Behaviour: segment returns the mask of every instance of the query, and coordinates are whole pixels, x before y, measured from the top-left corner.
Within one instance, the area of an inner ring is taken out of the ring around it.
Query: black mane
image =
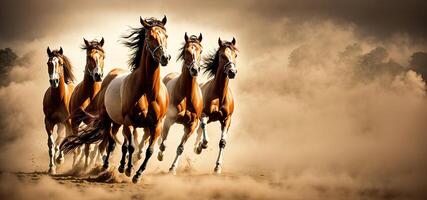
[[[214,77],[217,72],[219,65],[219,54],[221,47],[211,53],[203,59],[204,63],[202,67],[204,74],[207,74],[209,78],[212,77]],[[230,42],[224,42],[224,46],[232,49],[233,50],[237,50],[237,48]]]
[[[142,52],[145,46],[145,35],[147,30],[146,27],[141,26],[143,27],[137,28],[131,28],[130,33],[131,34],[121,37],[124,39],[123,44],[131,49],[131,56],[129,60],[129,64],[131,69],[137,69],[140,64],[142,57]],[[164,29],[166,29],[165,28],[161,21],[158,20],[154,18],[153,18],[146,19],[150,26],[149,28],[156,26],[158,26]]]

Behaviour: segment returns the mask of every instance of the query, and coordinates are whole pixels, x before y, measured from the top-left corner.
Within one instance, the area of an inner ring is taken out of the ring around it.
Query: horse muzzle
[[[94,73],[93,77],[94,81],[98,82],[101,81],[102,81],[103,75],[103,73]]]
[[[159,60],[160,60],[160,64],[163,66],[166,66],[170,60],[171,58],[172,57],[168,54],[166,53],[162,55]]]
[[[237,70],[233,69],[230,69],[228,72],[228,78],[230,79],[234,79],[235,78],[237,74]]]
[[[59,79],[50,79],[49,82],[51,86],[51,87],[56,88],[59,86]]]

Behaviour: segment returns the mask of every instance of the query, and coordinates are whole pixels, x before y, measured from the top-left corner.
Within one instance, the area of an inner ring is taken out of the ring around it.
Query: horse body
[[[180,58],[184,60],[181,74],[173,73],[167,75],[163,80],[170,95],[169,106],[163,128],[162,137],[158,159],[163,161],[164,152],[166,148],[165,142],[169,132],[170,126],[176,123],[184,125],[184,133],[177,149],[177,154],[169,170],[173,173],[176,173],[176,169],[184,149],[185,144],[188,139],[196,129],[198,125],[203,107],[202,93],[197,82],[197,76],[200,69],[199,65],[201,58],[202,47],[200,43],[202,39],[201,34],[198,38],[194,35],[189,38],[185,33],[185,43]]]
[[[204,105],[203,111],[201,119],[201,124],[198,130],[198,137],[195,146],[195,153],[200,154],[202,150],[207,148],[208,138],[206,129],[206,125],[211,122],[219,121],[221,125],[221,138],[219,144],[219,148],[220,148],[216,163],[215,169],[214,171],[219,174],[222,170],[222,165],[224,150],[226,144],[226,140],[231,122],[231,117],[234,111],[234,99],[231,90],[228,85],[230,79],[234,79],[237,73],[235,62],[237,55],[237,50],[235,47],[235,39],[233,38],[232,42],[224,42],[220,39],[218,40],[219,48],[216,53],[206,60],[205,68],[205,72],[208,72],[210,76],[214,76],[214,78],[202,85],[202,89]]]
[[[150,137],[145,159],[136,173],[132,180],[136,184],[145,168],[153,152],[153,147],[155,142],[160,135],[162,128],[162,122],[167,110],[169,98],[166,88],[160,81],[160,65],[166,66],[170,58],[166,51],[167,39],[166,30],[164,26],[167,20],[165,16],[162,21],[157,20],[153,18],[140,20],[143,27],[134,30],[127,38],[130,40],[125,44],[135,50],[131,64],[133,68],[132,72],[128,75],[118,76],[112,80],[105,92],[104,102],[105,106],[105,110],[100,110],[98,116],[85,132],[81,133],[78,137],[64,144],[61,148],[69,151],[76,148],[81,145],[91,143],[102,140],[108,139],[107,157],[104,161],[104,167],[108,167],[108,162],[111,151],[114,149],[115,141],[110,137],[111,123],[115,127],[123,125],[123,130],[126,140],[122,146],[122,157],[118,171],[123,173],[126,161],[126,154],[129,154],[128,165],[126,172],[127,177],[131,175],[132,167],[132,157],[135,147],[134,141],[130,129],[133,128],[143,127]],[[119,104],[121,109],[116,109]],[[122,117],[119,116],[120,112]]]
[[[56,173],[56,166],[55,161],[58,165],[62,163],[64,159],[63,152],[59,150],[59,146],[65,136],[71,135],[71,126],[69,118],[69,102],[72,91],[73,93],[74,86],[72,82],[74,80],[74,76],[72,73],[72,66],[68,59],[63,54],[63,49],[52,51],[48,48],[47,51],[49,58],[48,62],[50,82],[51,86],[45,92],[43,100],[43,110],[45,117],[44,121],[45,123],[45,128],[48,135],[49,161],[49,173],[54,174]],[[55,143],[53,140],[53,129],[56,124],[57,128],[57,137]],[[56,154],[58,154],[56,160],[55,159]],[[66,132],[64,136],[64,128]]]
[[[71,97],[70,103],[71,117],[71,123],[74,135],[78,130],[80,124],[87,118],[85,113],[94,113],[97,111],[93,109],[86,109],[89,104],[95,99],[95,97],[101,88],[101,84],[103,72],[104,62],[104,51],[102,47],[104,43],[104,38],[99,42],[95,40],[90,42],[84,39],[84,44],[82,48],[86,50],[87,55],[86,60],[85,72],[83,80],[76,87]],[[80,159],[85,158],[85,168],[87,168],[89,164],[89,159],[90,145],[86,145],[84,151],[84,155],[81,155]],[[78,149],[74,156],[73,161],[73,167],[76,163],[76,161],[82,150]],[[91,156],[93,162],[96,153],[95,150]]]

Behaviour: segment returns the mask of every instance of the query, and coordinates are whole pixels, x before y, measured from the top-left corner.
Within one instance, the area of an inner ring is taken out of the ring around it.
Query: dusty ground
[[[327,179],[282,177],[278,177],[260,174],[247,175],[226,173],[221,175],[206,174],[183,170],[174,176],[165,172],[147,173],[139,184],[130,183],[130,178],[118,173],[115,168],[105,172],[94,169],[86,174],[67,174],[49,175],[45,172],[29,172],[1,173],[0,179],[1,183],[0,192],[2,199],[104,199],[410,199],[415,198],[407,194],[387,188],[370,185],[360,186],[341,180],[335,182]]]

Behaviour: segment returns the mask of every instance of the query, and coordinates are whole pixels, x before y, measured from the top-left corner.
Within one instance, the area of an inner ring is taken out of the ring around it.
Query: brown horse
[[[49,162],[49,174],[56,174],[55,157],[58,154],[56,161],[59,165],[64,161],[63,151],[59,151],[59,145],[64,138],[64,128],[67,136],[71,134],[71,126],[69,118],[69,102],[72,91],[73,93],[74,86],[72,82],[75,79],[72,70],[72,66],[69,60],[63,53],[63,49],[51,51],[48,46],[47,53],[49,58],[47,63],[49,76],[50,87],[46,91],[43,100],[43,110],[45,117],[45,126],[48,137],[48,144],[50,161]],[[53,129],[56,124],[57,128],[57,137],[55,143],[53,140]]]
[[[162,137],[158,159],[163,161],[163,155],[166,147],[165,144],[171,124],[178,123],[184,125],[184,134],[178,147],[175,159],[169,170],[170,172],[175,173],[178,164],[186,142],[198,126],[203,106],[202,94],[199,86],[197,82],[197,77],[200,70],[200,66],[202,47],[201,43],[202,39],[202,35],[200,33],[199,37],[193,35],[188,37],[186,32],[184,37],[185,43],[178,58],[183,60],[182,71],[180,75],[177,73],[171,73],[166,76],[163,81],[167,88],[170,95],[170,102],[168,111],[165,120],[163,128]]]
[[[100,89],[103,75],[104,63],[104,57],[105,57],[103,48],[104,42],[104,38],[102,38],[101,41],[94,40],[89,42],[85,38],[83,46],[82,44],[82,49],[86,50],[86,63],[83,80],[76,87],[72,94],[70,102],[71,117],[71,123],[74,135],[75,133],[76,135],[79,127],[85,117],[85,110],[88,105],[92,102]],[[85,145],[84,155],[81,155],[81,159],[85,157],[85,168],[87,168],[89,164],[89,145]],[[80,149],[76,151],[73,160],[73,167],[76,163],[76,161],[80,153]],[[86,110],[86,112],[92,113],[97,110]],[[92,161],[95,154],[92,154]]]
[[[128,166],[126,170],[126,175],[130,177],[132,169],[132,155],[135,149],[131,129],[132,128],[144,127],[144,131],[149,132],[149,145],[143,162],[133,178],[135,184],[139,179],[153,153],[154,144],[157,140],[161,133],[163,122],[167,109],[169,101],[169,97],[165,86],[160,79],[160,65],[165,66],[169,63],[170,57],[166,51],[167,45],[167,36],[165,26],[167,20],[165,16],[161,21],[153,18],[145,19],[139,19],[143,27],[134,29],[130,35],[124,38],[130,40],[124,43],[135,51],[131,60],[132,72],[119,75],[111,81],[105,92],[104,98],[105,108],[105,113],[100,113],[98,119],[76,138],[65,143],[61,146],[64,151],[68,152],[82,144],[92,143],[103,139],[105,134],[110,134],[111,123],[121,125],[123,125],[123,130],[128,143],[123,143],[122,150],[123,155],[120,164],[119,171],[123,173],[126,162],[126,154],[129,153]],[[111,152],[110,146],[114,144],[114,140],[110,138],[107,154],[107,158],[104,162],[104,168]]]
[[[236,59],[238,50],[235,46],[236,42],[234,38],[231,42],[223,41],[219,38],[218,40],[219,48],[216,53],[210,56],[205,59],[204,70],[210,77],[214,76],[214,78],[205,83],[201,86],[202,90],[204,105],[203,112],[201,118],[201,124],[198,130],[198,137],[195,146],[195,153],[200,154],[203,149],[207,148],[208,138],[206,130],[206,124],[215,121],[219,121],[221,125],[221,138],[219,144],[219,154],[216,163],[215,172],[219,174],[221,173],[223,156],[224,149],[226,145],[226,139],[230,125],[232,116],[234,109],[234,100],[230,89],[228,85],[230,79],[234,79],[237,73],[236,64]],[[200,140],[203,135],[203,141]]]

